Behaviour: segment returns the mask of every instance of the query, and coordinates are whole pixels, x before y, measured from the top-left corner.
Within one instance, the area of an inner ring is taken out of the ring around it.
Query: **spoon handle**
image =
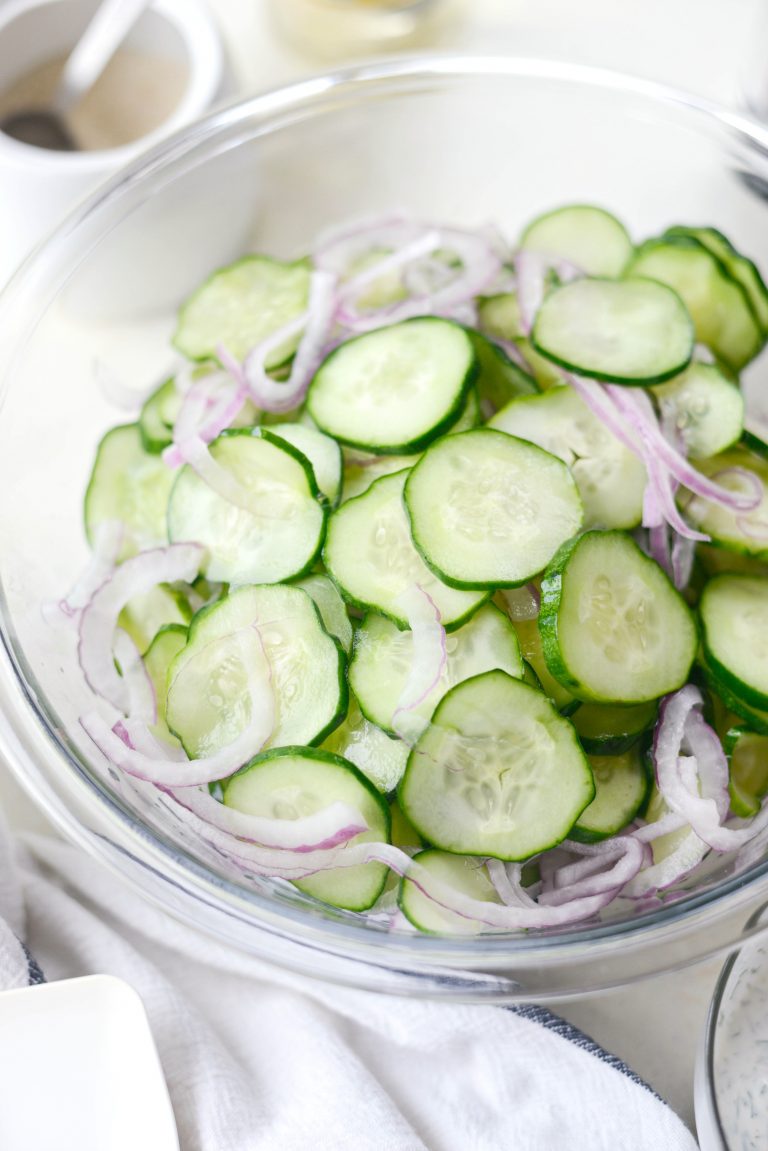
[[[96,81],[108,63],[149,0],[103,0],[99,6],[78,43],[68,58],[52,101],[53,110],[61,115],[65,114]]]

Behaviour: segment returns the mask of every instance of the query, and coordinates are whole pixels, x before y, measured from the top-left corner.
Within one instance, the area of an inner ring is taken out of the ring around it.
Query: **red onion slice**
[[[86,567],[65,597],[54,603],[46,603],[42,605],[42,612],[45,619],[54,626],[63,622],[71,622],[78,617],[82,609],[115,568],[125,535],[125,526],[120,520],[105,520],[97,525],[93,533],[93,551]]]
[[[176,467],[186,462],[185,446],[198,439],[208,444],[230,426],[241,411],[247,397],[247,392],[244,382],[233,380],[228,374],[217,372],[194,381],[186,392],[183,402],[174,426],[173,443],[163,451],[162,458],[168,467]]]
[[[518,864],[506,863],[496,859],[489,858],[486,862],[486,867],[490,879],[497,893],[504,904],[513,907],[534,908],[538,906],[535,901],[522,885],[521,878],[522,867]]]
[[[125,714],[129,705],[129,693],[126,683],[115,670],[112,647],[119,614],[130,600],[160,583],[180,581],[191,582],[197,576],[205,551],[200,545],[178,543],[165,548],[145,551],[127,560],[102,583],[83,610],[80,618],[78,654],[81,667],[89,687]]]
[[[312,376],[321,362],[324,348],[336,307],[335,278],[327,272],[320,271],[312,273],[307,311],[275,332],[249,352],[243,367],[246,384],[250,395],[257,407],[269,412],[284,413],[292,410],[303,401]],[[278,382],[269,376],[265,366],[270,352],[303,330],[303,335],[294,357],[289,377],[284,381]]]
[[[123,680],[128,691],[128,716],[149,725],[157,722],[157,708],[155,690],[138,649],[128,633],[119,627],[116,632],[113,648],[114,659],[119,663]]]
[[[339,278],[343,277],[357,260],[373,252],[399,249],[421,238],[426,230],[425,225],[409,218],[404,214],[382,215],[331,227],[320,234],[313,246],[312,257],[314,266]]]
[[[732,511],[751,511],[760,504],[762,496],[762,486],[758,478],[746,472],[754,489],[751,495],[733,492],[715,483],[692,467],[684,457],[663,436],[649,400],[645,394],[634,394],[638,389],[631,390],[617,385],[605,384],[605,389],[620,413],[647,444],[649,450],[659,462],[683,485],[698,496]]]
[[[592,845],[578,844],[567,841],[562,845],[569,850],[582,854],[585,858],[559,869],[552,878],[553,885],[544,889],[539,897],[539,906],[561,906],[583,898],[602,897],[612,898],[637,875],[645,861],[645,849],[641,842],[629,835],[624,835]]]
[[[681,841],[675,850],[658,863],[642,869],[621,889],[621,896],[632,899],[639,899],[651,893],[665,889],[682,880],[702,861],[710,848],[691,830]]]
[[[413,640],[412,659],[407,680],[396,706],[393,717],[393,727],[398,733],[402,730],[407,732],[409,742],[418,737],[427,722],[411,713],[426,700],[439,684],[447,663],[446,633],[441,623],[441,613],[429,595],[419,584],[412,584],[394,600],[395,607],[406,615]]]
[[[243,485],[230,469],[218,463],[201,437],[191,437],[175,446],[179,455],[212,490],[226,501],[256,517],[263,519],[284,520],[294,504],[294,497],[286,490],[282,492],[278,489],[271,491],[268,496],[260,495]]]
[[[201,834],[226,850],[235,847],[239,851],[246,844],[302,854],[338,848],[368,829],[367,823],[359,811],[345,803],[335,802],[311,815],[295,819],[278,819],[245,814],[225,806],[204,790],[193,788],[183,788],[169,793],[176,802],[195,816],[203,826]]]
[[[476,233],[441,227],[430,231],[419,242],[433,251],[439,248],[447,250],[457,255],[463,267],[447,283],[431,292],[411,297],[375,310],[360,312],[345,304],[339,311],[337,318],[348,329],[360,333],[422,315],[449,315],[452,310],[472,302],[497,275],[501,267],[501,262],[488,239]],[[413,259],[415,248],[409,247],[404,252],[394,253],[389,259],[403,265]],[[381,275],[387,263],[383,260],[368,271]],[[346,294],[351,285],[344,285],[340,292]]]

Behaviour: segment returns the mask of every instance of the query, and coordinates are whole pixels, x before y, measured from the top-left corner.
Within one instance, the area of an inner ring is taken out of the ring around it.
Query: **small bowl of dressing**
[[[69,113],[67,123],[78,149],[71,152],[54,151],[19,142],[0,131],[0,178],[3,188],[3,211],[0,215],[0,285],[38,240],[54,226],[65,212],[106,177],[164,136],[204,113],[222,93],[224,72],[223,54],[218,30],[208,8],[197,0],[157,0],[141,15],[95,85]],[[48,105],[68,55],[97,8],[97,0],[10,0],[0,12],[0,121],[14,112]]]
[[[709,1011],[697,1062],[694,1093],[697,1130],[702,1151],[768,1151],[768,935],[763,935],[743,948],[726,962],[719,976]],[[752,917],[751,926],[768,925],[768,906]]]

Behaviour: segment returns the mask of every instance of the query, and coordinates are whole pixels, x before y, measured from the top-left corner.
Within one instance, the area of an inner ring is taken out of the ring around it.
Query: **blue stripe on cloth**
[[[622,1059],[607,1051],[577,1027],[541,1006],[535,1005],[523,1005],[506,1008],[522,1017],[538,1023],[591,1054],[621,1073],[646,1090],[661,1102],[666,1103],[658,1093],[630,1067]]]
[[[28,965],[29,985],[32,986],[42,984],[46,982],[44,974],[37,961],[32,955],[26,946],[22,941],[21,945],[26,955]]]

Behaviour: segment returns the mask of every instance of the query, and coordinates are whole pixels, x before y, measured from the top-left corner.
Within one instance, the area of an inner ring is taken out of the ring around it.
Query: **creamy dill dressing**
[[[768,1151],[768,944],[747,948],[738,956],[726,986],[717,1022],[714,1056],[715,1072],[715,1093],[722,1129],[729,1149],[736,1151]]]

